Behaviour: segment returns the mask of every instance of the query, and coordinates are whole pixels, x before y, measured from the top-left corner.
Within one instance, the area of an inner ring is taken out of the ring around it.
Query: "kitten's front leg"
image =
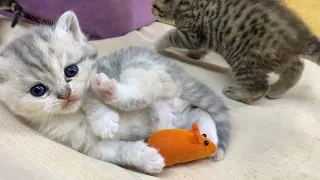
[[[155,43],[155,47],[158,52],[160,52],[165,49],[171,47],[173,47],[185,49],[200,49],[201,47],[201,40],[196,33],[191,32],[187,31],[183,31],[178,29],[172,29],[163,36]]]
[[[91,98],[87,100],[87,101],[83,107],[83,109],[85,112],[88,121],[91,127],[94,134],[104,139],[108,138],[112,138],[119,128],[119,123],[118,125],[119,120],[119,116],[118,112],[117,112],[106,105],[102,102],[96,99],[92,96]]]
[[[92,146],[87,154],[92,157],[98,159],[115,164],[122,166],[127,166],[136,168],[146,173],[153,174],[160,173],[163,169],[165,165],[165,160],[156,149],[148,146],[145,142],[141,141],[132,142],[128,141],[104,140],[97,142]]]

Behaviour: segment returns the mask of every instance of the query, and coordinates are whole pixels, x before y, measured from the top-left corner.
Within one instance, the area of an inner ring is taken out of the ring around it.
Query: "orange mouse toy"
[[[216,145],[207,138],[205,134],[201,135],[197,124],[193,122],[192,130],[179,129],[171,129],[161,130],[155,133],[150,137],[148,141],[148,145],[155,148],[159,150],[160,154],[164,157],[165,161],[167,167],[176,164],[185,163],[196,160],[201,159],[208,157],[216,152]]]

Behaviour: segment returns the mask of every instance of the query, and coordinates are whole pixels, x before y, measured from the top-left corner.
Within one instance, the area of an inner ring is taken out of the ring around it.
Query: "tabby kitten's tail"
[[[308,59],[317,64],[320,66],[320,42],[319,38],[316,37],[316,36],[312,36],[314,37],[311,37],[307,44],[307,50],[306,55],[302,55],[307,59]]]
[[[209,113],[213,120],[216,126],[217,131],[218,141],[217,151],[213,158],[216,160],[221,160],[224,155],[228,147],[230,134],[230,127],[228,109],[222,99],[217,95],[207,86],[200,82],[194,78],[185,74],[186,73],[181,73],[183,81],[182,80],[183,89],[182,93],[181,98],[187,100],[192,104]]]
[[[226,67],[221,67],[221,66],[209,63],[200,60],[196,60],[191,58],[187,56],[167,49],[160,52],[163,56],[169,57],[176,60],[189,64],[199,67],[209,70],[217,72],[224,74],[228,74],[231,70],[230,68]]]

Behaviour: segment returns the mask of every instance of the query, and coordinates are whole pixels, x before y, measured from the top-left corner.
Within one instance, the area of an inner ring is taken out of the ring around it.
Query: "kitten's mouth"
[[[73,105],[79,100],[77,99],[69,99],[65,100],[65,101],[63,105],[63,109],[69,108]]]

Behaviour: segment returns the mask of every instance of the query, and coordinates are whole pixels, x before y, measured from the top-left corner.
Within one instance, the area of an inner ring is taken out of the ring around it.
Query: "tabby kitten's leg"
[[[201,59],[208,54],[208,52],[204,50],[199,50],[189,49],[187,53],[187,56],[193,59],[197,60]]]
[[[127,166],[136,168],[142,171],[147,173],[152,174],[160,173],[163,169],[165,165],[164,159],[156,149],[148,146],[145,142],[141,141],[132,142],[128,141],[114,141],[104,140],[95,143],[90,149],[87,153],[91,157],[111,163],[116,164],[122,166]]]
[[[108,138],[112,138],[119,128],[119,116],[118,112],[112,109],[106,105],[102,102],[98,100],[94,97],[90,97],[87,101],[82,108],[84,111],[87,118],[87,120],[91,127],[94,134],[104,139]]]
[[[304,66],[303,62],[301,60],[297,60],[296,62],[292,64],[292,65],[279,75],[279,79],[275,84],[271,85],[270,91],[267,93],[266,97],[270,99],[274,99],[278,98],[286,92],[291,88],[299,81],[301,77],[303,72]]]
[[[183,31],[176,29],[172,29],[163,36],[156,42],[155,46],[157,51],[159,51],[159,52],[167,48],[172,47],[180,48],[185,49],[199,49],[201,48],[201,44],[200,42],[201,38],[198,37],[196,33],[189,32],[187,31]]]
[[[269,90],[269,85],[267,80],[267,76],[262,70],[257,68],[253,68],[249,66],[243,66],[243,67],[235,69],[233,69],[236,80],[238,84],[238,86],[233,86],[227,87],[223,89],[223,94],[227,97],[236,101],[242,102],[248,104],[261,98],[266,95]]]

